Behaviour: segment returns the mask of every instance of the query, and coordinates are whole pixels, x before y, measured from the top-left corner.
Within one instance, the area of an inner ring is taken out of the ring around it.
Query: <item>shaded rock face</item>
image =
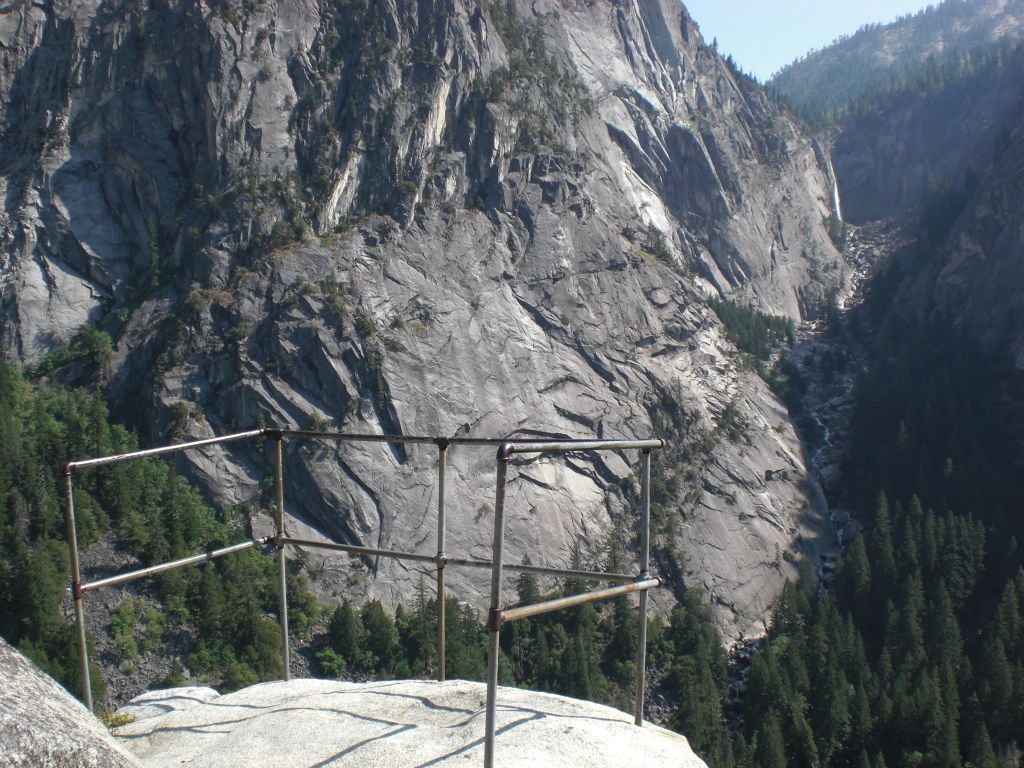
[[[921,219],[922,204],[941,190],[952,190],[943,203],[924,210],[926,236],[933,243],[915,259],[905,254],[901,287],[893,302],[894,308],[922,322],[933,317],[951,328],[962,328],[988,352],[1008,352],[1018,368],[1024,366],[1024,301],[1020,255],[1024,242],[1022,219],[1024,199],[1024,47],[1019,46],[1003,57],[999,68],[983,68],[979,74],[965,77],[929,94],[908,97],[891,107],[851,118],[838,127],[832,156],[843,195],[843,208],[852,222],[903,217],[911,225]]]
[[[906,280],[903,299],[919,314],[933,313],[952,326],[963,329],[978,341],[987,353],[1007,353],[1018,369],[1024,369],[1024,272],[1020,256],[1024,249],[1024,113],[1022,109],[1018,124],[996,163],[980,179],[977,192],[970,198],[947,239],[921,271]]]
[[[483,755],[485,685],[471,682],[399,681],[363,684],[302,679],[254,686],[211,699],[206,688],[149,692],[118,711],[137,716],[135,721],[117,730],[117,738],[137,755],[144,766],[202,766],[355,765],[420,766],[462,761],[477,765]],[[504,766],[546,766],[596,768],[627,765],[706,768],[683,736],[647,723],[638,729],[630,716],[605,706],[540,692],[499,688],[496,721],[495,763]]]
[[[0,12],[0,33],[8,59],[0,80],[5,138],[0,161],[5,204],[1,282],[5,355],[31,361],[90,320],[118,340],[109,382],[116,412],[140,425],[149,444],[264,424],[412,434],[638,437],[677,417],[676,441],[694,448],[670,473],[685,478],[662,523],[658,550],[681,582],[706,587],[729,634],[756,631],[790,567],[785,551],[813,551],[826,526],[821,501],[784,408],[740,360],[704,299],[724,293],[792,317],[811,316],[845,281],[846,268],[821,226],[831,201],[831,181],[818,163],[822,153],[759,93],[737,79],[704,43],[684,8],[673,0],[622,2],[273,2],[241,4],[232,1],[209,7],[186,2],[22,4]],[[291,532],[404,550],[431,551],[436,493],[433,449],[286,444],[286,502]],[[625,512],[634,456],[606,455],[515,466],[510,485],[509,559],[564,564],[578,539],[586,559],[598,559],[612,527],[634,536]],[[493,454],[465,449],[450,455],[449,552],[490,557]],[[269,447],[237,445],[187,455],[184,467],[222,503],[266,506]],[[336,557],[309,562],[342,591],[408,601],[422,573],[406,566]],[[483,597],[483,583],[455,570],[448,582],[466,600]],[[786,467],[785,480],[764,481],[764,469]]]
[[[129,768],[139,765],[137,761],[113,739],[100,722],[61,686],[37,668],[0,637],[0,676],[4,682],[0,689],[0,752],[6,765],[39,768]]]
[[[855,116],[844,122],[837,130],[832,155],[836,174],[841,188],[843,208],[850,221],[858,224],[899,214],[908,214],[923,202],[933,187],[947,182],[958,186],[966,173],[981,174],[993,163],[993,155],[1002,151],[1009,136],[1018,123],[1024,103],[1024,51],[1018,50],[995,77],[990,71],[952,83],[948,88],[921,96],[910,96],[889,108]]]

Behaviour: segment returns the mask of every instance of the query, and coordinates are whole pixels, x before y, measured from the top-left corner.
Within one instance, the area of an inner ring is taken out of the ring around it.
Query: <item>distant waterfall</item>
[[[832,182],[833,190],[833,202],[835,214],[839,222],[842,223],[843,219],[841,208],[839,188],[837,179],[830,156],[827,157],[828,171]]]

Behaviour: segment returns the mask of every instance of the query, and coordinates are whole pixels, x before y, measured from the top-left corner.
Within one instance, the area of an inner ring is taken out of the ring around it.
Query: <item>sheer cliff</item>
[[[112,363],[102,372],[113,407],[153,443],[259,425],[325,426],[354,431],[474,435],[635,436],[664,431],[675,447],[659,470],[667,488],[658,541],[660,563],[677,583],[706,587],[729,634],[758,630],[768,603],[792,569],[787,553],[813,552],[824,534],[823,504],[784,408],[737,353],[705,300],[725,295],[792,318],[812,317],[844,286],[847,270],[821,223],[831,212],[833,182],[822,150],[708,48],[684,8],[673,0],[478,2],[471,0],[221,0],[205,3],[62,1],[1,7],[0,184],[4,200],[0,278],[4,355],[37,362],[89,324],[110,333],[116,343]],[[285,456],[291,529],[374,546],[421,550],[432,535],[433,452],[312,443]],[[597,558],[628,503],[630,468],[615,456],[519,466],[511,487],[510,558],[565,564],[575,541]],[[487,556],[493,486],[491,454],[452,453],[449,551]],[[188,456],[186,468],[224,504],[247,505],[258,528],[270,456],[236,448]],[[355,562],[344,556],[310,564],[340,587],[396,600],[413,592],[421,574],[387,562]],[[468,600],[481,595],[480,585],[455,572],[451,587]]]

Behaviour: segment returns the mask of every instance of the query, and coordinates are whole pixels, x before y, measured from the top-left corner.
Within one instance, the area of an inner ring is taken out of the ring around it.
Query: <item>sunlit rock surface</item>
[[[677,0],[371,3],[292,0],[210,6],[183,2],[143,4],[72,0],[50,4],[9,4],[0,9],[0,123],[5,135],[0,157],[0,307],[4,356],[32,362],[92,321],[117,341],[107,377],[115,414],[139,427],[146,446],[265,425],[444,436],[647,438],[675,412],[686,431],[665,435],[690,458],[667,471],[681,479],[656,536],[655,567],[677,589],[703,587],[727,635],[759,633],[771,599],[795,572],[788,554],[812,556],[830,536],[823,503],[785,409],[727,339],[707,299],[726,295],[793,318],[815,316],[844,286],[848,270],[821,225],[831,207],[833,183],[822,153],[768,98],[719,59]],[[433,448],[289,443],[285,447],[286,510],[291,534],[424,553],[433,551],[436,478]],[[635,533],[623,489],[635,488],[635,455],[588,455],[515,467],[510,486],[507,559],[566,566],[577,540],[587,564],[601,566],[612,527]],[[494,484],[493,451],[457,450],[450,453],[448,550],[455,556],[489,558]],[[246,505],[257,529],[265,525],[272,454],[266,441],[190,453],[180,463],[222,505]],[[409,603],[426,571],[385,560],[309,556],[319,591]],[[471,573],[449,568],[453,593],[481,608],[487,587]]]
[[[0,765],[30,768],[130,768],[139,765],[128,751],[118,745],[99,721],[77,700],[51,678],[43,673],[0,637]]]
[[[151,692],[118,711],[139,718],[115,731],[120,742],[137,755],[146,768],[170,768],[351,765],[403,768],[417,766],[482,764],[486,687],[481,683],[410,681],[359,684],[307,679],[256,685],[227,695],[206,699],[206,688]],[[607,707],[565,697],[499,687],[495,764],[502,767],[619,768],[626,765],[665,768],[705,768],[684,737],[647,723],[638,729],[630,716]]]

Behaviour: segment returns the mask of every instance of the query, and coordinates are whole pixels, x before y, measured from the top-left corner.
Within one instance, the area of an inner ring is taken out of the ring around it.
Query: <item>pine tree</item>
[[[770,709],[763,719],[755,737],[754,764],[757,768],[787,768],[788,764],[785,752],[782,731],[778,715],[774,709]]]
[[[528,605],[536,603],[540,601],[540,592],[536,575],[529,572],[521,572],[517,578],[516,584],[518,600],[520,605]],[[531,566],[532,562],[528,554],[524,554],[521,564],[525,566]]]
[[[952,604],[943,581],[939,579],[934,598],[927,613],[926,632],[929,648],[929,657],[940,665],[946,663],[955,666],[959,663],[962,655],[962,640],[958,622],[952,608]]]
[[[370,600],[360,610],[360,622],[363,628],[363,643],[367,653],[371,656],[374,670],[383,674],[390,674],[400,658],[398,636],[394,621],[385,611],[379,600]]]
[[[203,569],[200,584],[200,612],[199,616],[200,630],[205,637],[214,638],[221,637],[226,624],[226,613],[227,609],[222,580],[213,563],[206,565]]]
[[[972,738],[968,753],[971,768],[999,768],[1000,764],[995,755],[988,731],[982,722]]]
[[[360,668],[362,661],[362,640],[363,634],[362,627],[350,602],[346,599],[334,612],[329,623],[328,636],[331,647],[345,662],[350,668]]]
[[[837,599],[844,608],[850,611],[862,622],[867,618],[872,608],[871,601],[871,571],[863,536],[857,534],[847,547],[836,570],[834,582],[834,590]]]

